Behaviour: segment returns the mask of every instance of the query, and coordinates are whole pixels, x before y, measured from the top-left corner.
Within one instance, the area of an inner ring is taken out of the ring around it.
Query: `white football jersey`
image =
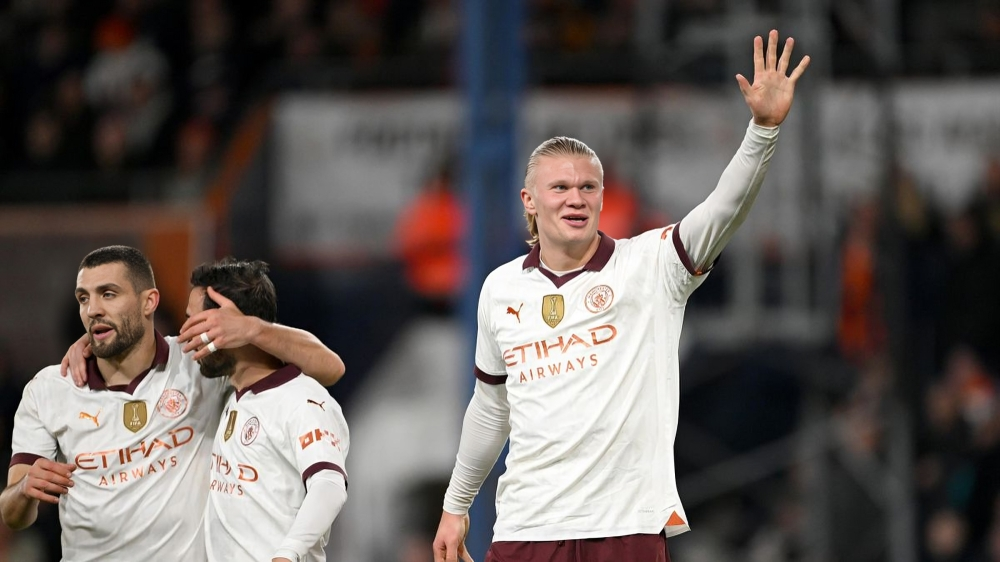
[[[488,384],[505,384],[510,408],[510,444],[505,471],[498,484],[494,541],[544,541],[617,536],[642,533],[676,535],[689,529],[676,487],[673,449],[678,417],[679,389],[678,343],[687,298],[706,276],[695,274],[673,225],[618,242],[602,234],[598,251],[582,270],[559,277],[540,267],[539,248],[494,270],[485,281],[479,304],[475,375]]]
[[[126,386],[107,387],[93,358],[88,363],[88,387],[77,388],[70,378],[61,377],[59,366],[46,367],[26,385],[15,419],[12,441],[13,456],[11,464],[33,464],[39,457],[77,465],[72,477],[74,485],[59,501],[63,561],[141,561],[205,560],[202,518],[211,456],[211,437],[215,432],[228,386],[225,379],[207,379],[201,375],[199,365],[184,353],[174,337],[165,338],[156,333],[157,350],[152,366]]]
[[[345,461],[349,448],[348,428],[339,405],[318,382],[304,375],[295,366],[287,365],[246,388],[231,395],[227,402],[214,440],[208,502],[205,521],[209,560],[223,562],[270,560],[286,536],[306,495],[306,480],[321,470],[333,470],[343,475],[346,483]],[[325,562],[324,548],[329,536],[329,531],[301,561]]]

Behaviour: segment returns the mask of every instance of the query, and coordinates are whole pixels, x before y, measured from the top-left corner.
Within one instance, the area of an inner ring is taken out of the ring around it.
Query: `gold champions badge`
[[[564,300],[562,295],[547,295],[543,297],[543,302],[541,307],[543,320],[551,327],[554,328],[560,323],[564,316]]]
[[[228,441],[232,435],[234,431],[237,417],[237,410],[232,410],[229,414],[227,423],[224,434],[224,441]]]
[[[123,419],[124,426],[130,431],[134,433],[142,429],[147,423],[147,409],[145,401],[131,401],[124,404]]]

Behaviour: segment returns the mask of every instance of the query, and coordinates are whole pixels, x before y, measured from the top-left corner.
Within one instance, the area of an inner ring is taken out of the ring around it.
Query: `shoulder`
[[[62,377],[59,365],[51,365],[42,369],[27,383],[26,388],[53,390],[69,390],[77,388],[73,382],[71,377]]]
[[[275,394],[272,399],[286,407],[283,409],[289,414],[309,414],[315,407],[317,412],[333,413],[342,418],[342,410],[339,404],[319,382],[305,374],[301,374],[289,382],[275,389],[281,395]]]

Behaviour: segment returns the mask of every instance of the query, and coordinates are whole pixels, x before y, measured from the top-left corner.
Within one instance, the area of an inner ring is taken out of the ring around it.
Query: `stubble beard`
[[[235,372],[236,359],[230,352],[223,350],[219,350],[203,358],[199,361],[200,369],[202,376],[211,379],[230,376]]]
[[[123,316],[119,325],[103,319],[99,323],[111,327],[115,332],[114,336],[110,342],[99,342],[94,338],[92,330],[88,330],[88,334],[92,352],[97,358],[108,359],[124,356],[129,353],[142,339],[145,335],[146,331],[138,312],[134,314]],[[98,321],[91,322],[91,327]]]

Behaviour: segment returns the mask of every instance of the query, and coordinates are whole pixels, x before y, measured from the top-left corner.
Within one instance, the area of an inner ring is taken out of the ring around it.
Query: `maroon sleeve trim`
[[[323,470],[332,470],[340,473],[344,477],[346,489],[348,477],[344,469],[334,463],[328,462],[317,462],[306,469],[303,473],[302,478],[303,486],[307,488],[306,483],[309,478],[315,474]]]
[[[696,270],[691,260],[689,255],[684,247],[679,235],[680,226],[680,222],[678,222],[673,229],[672,240],[676,251],[681,260],[682,263],[691,275],[696,275],[700,274]]]
[[[715,264],[713,263],[708,269],[704,270],[696,269],[687,251],[684,247],[679,235],[680,225],[679,221],[673,228],[672,240],[676,251],[687,271],[694,276],[699,276],[707,273],[711,271]]]
[[[492,375],[484,372],[477,367],[474,368],[474,373],[477,379],[489,385],[496,385],[505,384],[508,375]]]
[[[21,464],[32,466],[38,459],[42,459],[46,457],[29,453],[16,453],[11,458],[9,468]]]

